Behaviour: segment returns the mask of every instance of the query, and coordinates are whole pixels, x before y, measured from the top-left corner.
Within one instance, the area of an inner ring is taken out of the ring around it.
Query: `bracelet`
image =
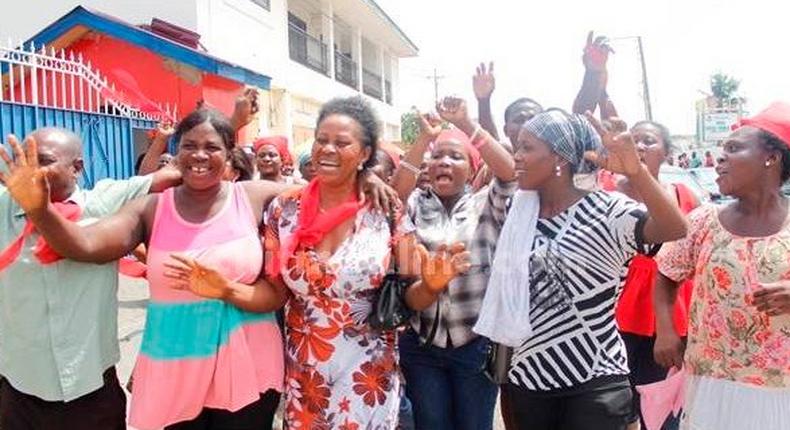
[[[478,138],[482,130],[482,127],[478,124],[470,137],[470,141],[473,142]]]
[[[400,162],[400,166],[403,167],[415,175],[419,175],[420,173],[420,169],[409,162],[405,160],[401,160]]]

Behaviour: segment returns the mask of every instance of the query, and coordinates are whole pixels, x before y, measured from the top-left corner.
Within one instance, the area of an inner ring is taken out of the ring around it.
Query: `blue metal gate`
[[[114,115],[82,112],[4,102],[0,102],[0,136],[15,135],[21,139],[36,129],[44,127],[58,127],[68,129],[82,137],[85,169],[81,185],[90,189],[98,181],[105,178],[127,178],[134,175],[135,156],[134,131],[152,129],[157,125],[154,121],[130,118]]]

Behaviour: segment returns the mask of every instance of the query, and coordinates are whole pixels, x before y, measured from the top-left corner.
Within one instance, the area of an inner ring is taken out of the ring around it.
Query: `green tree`
[[[413,144],[419,134],[419,125],[417,115],[413,110],[402,114],[401,119],[401,139],[403,143],[409,145]]]
[[[740,81],[731,76],[719,72],[712,75],[710,79],[710,88],[718,107],[727,107],[741,103],[745,100],[738,95]]]

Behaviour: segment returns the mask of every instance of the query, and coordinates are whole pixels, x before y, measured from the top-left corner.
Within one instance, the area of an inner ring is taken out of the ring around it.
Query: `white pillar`
[[[390,90],[392,94],[391,100],[393,106],[396,106],[396,99],[395,94],[398,94],[399,82],[399,59],[393,56],[390,60],[391,75],[390,78]]]
[[[333,79],[335,79],[335,59],[334,50],[335,41],[333,7],[332,0],[322,0],[321,2],[322,18],[321,19],[323,39],[327,46],[327,54],[328,76]]]
[[[282,109],[281,110],[282,126],[284,133],[288,138],[289,142],[289,146],[293,146],[294,137],[293,120],[293,112],[291,94],[289,91],[283,89],[281,105]]]
[[[383,103],[386,99],[385,92],[386,92],[385,83],[385,74],[384,49],[382,45],[377,45],[377,57],[378,73],[380,77],[380,88],[381,100]]]
[[[361,28],[357,27],[352,27],[352,59],[355,61],[357,69],[357,90],[362,91],[363,72],[362,43],[362,35]]]

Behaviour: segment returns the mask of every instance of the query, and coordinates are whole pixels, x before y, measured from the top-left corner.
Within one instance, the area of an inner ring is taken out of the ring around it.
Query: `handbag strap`
[[[424,346],[426,347],[432,345],[437,333],[438,329],[439,322],[440,316],[440,308],[441,298],[438,298],[436,304],[436,309],[431,329],[428,335],[424,340],[420,339],[420,346]]]
[[[394,211],[390,211],[387,216],[388,225],[390,233],[390,247],[391,255],[389,268],[392,273],[397,274],[399,273],[399,270],[397,260],[397,246],[398,238],[396,218]]]

